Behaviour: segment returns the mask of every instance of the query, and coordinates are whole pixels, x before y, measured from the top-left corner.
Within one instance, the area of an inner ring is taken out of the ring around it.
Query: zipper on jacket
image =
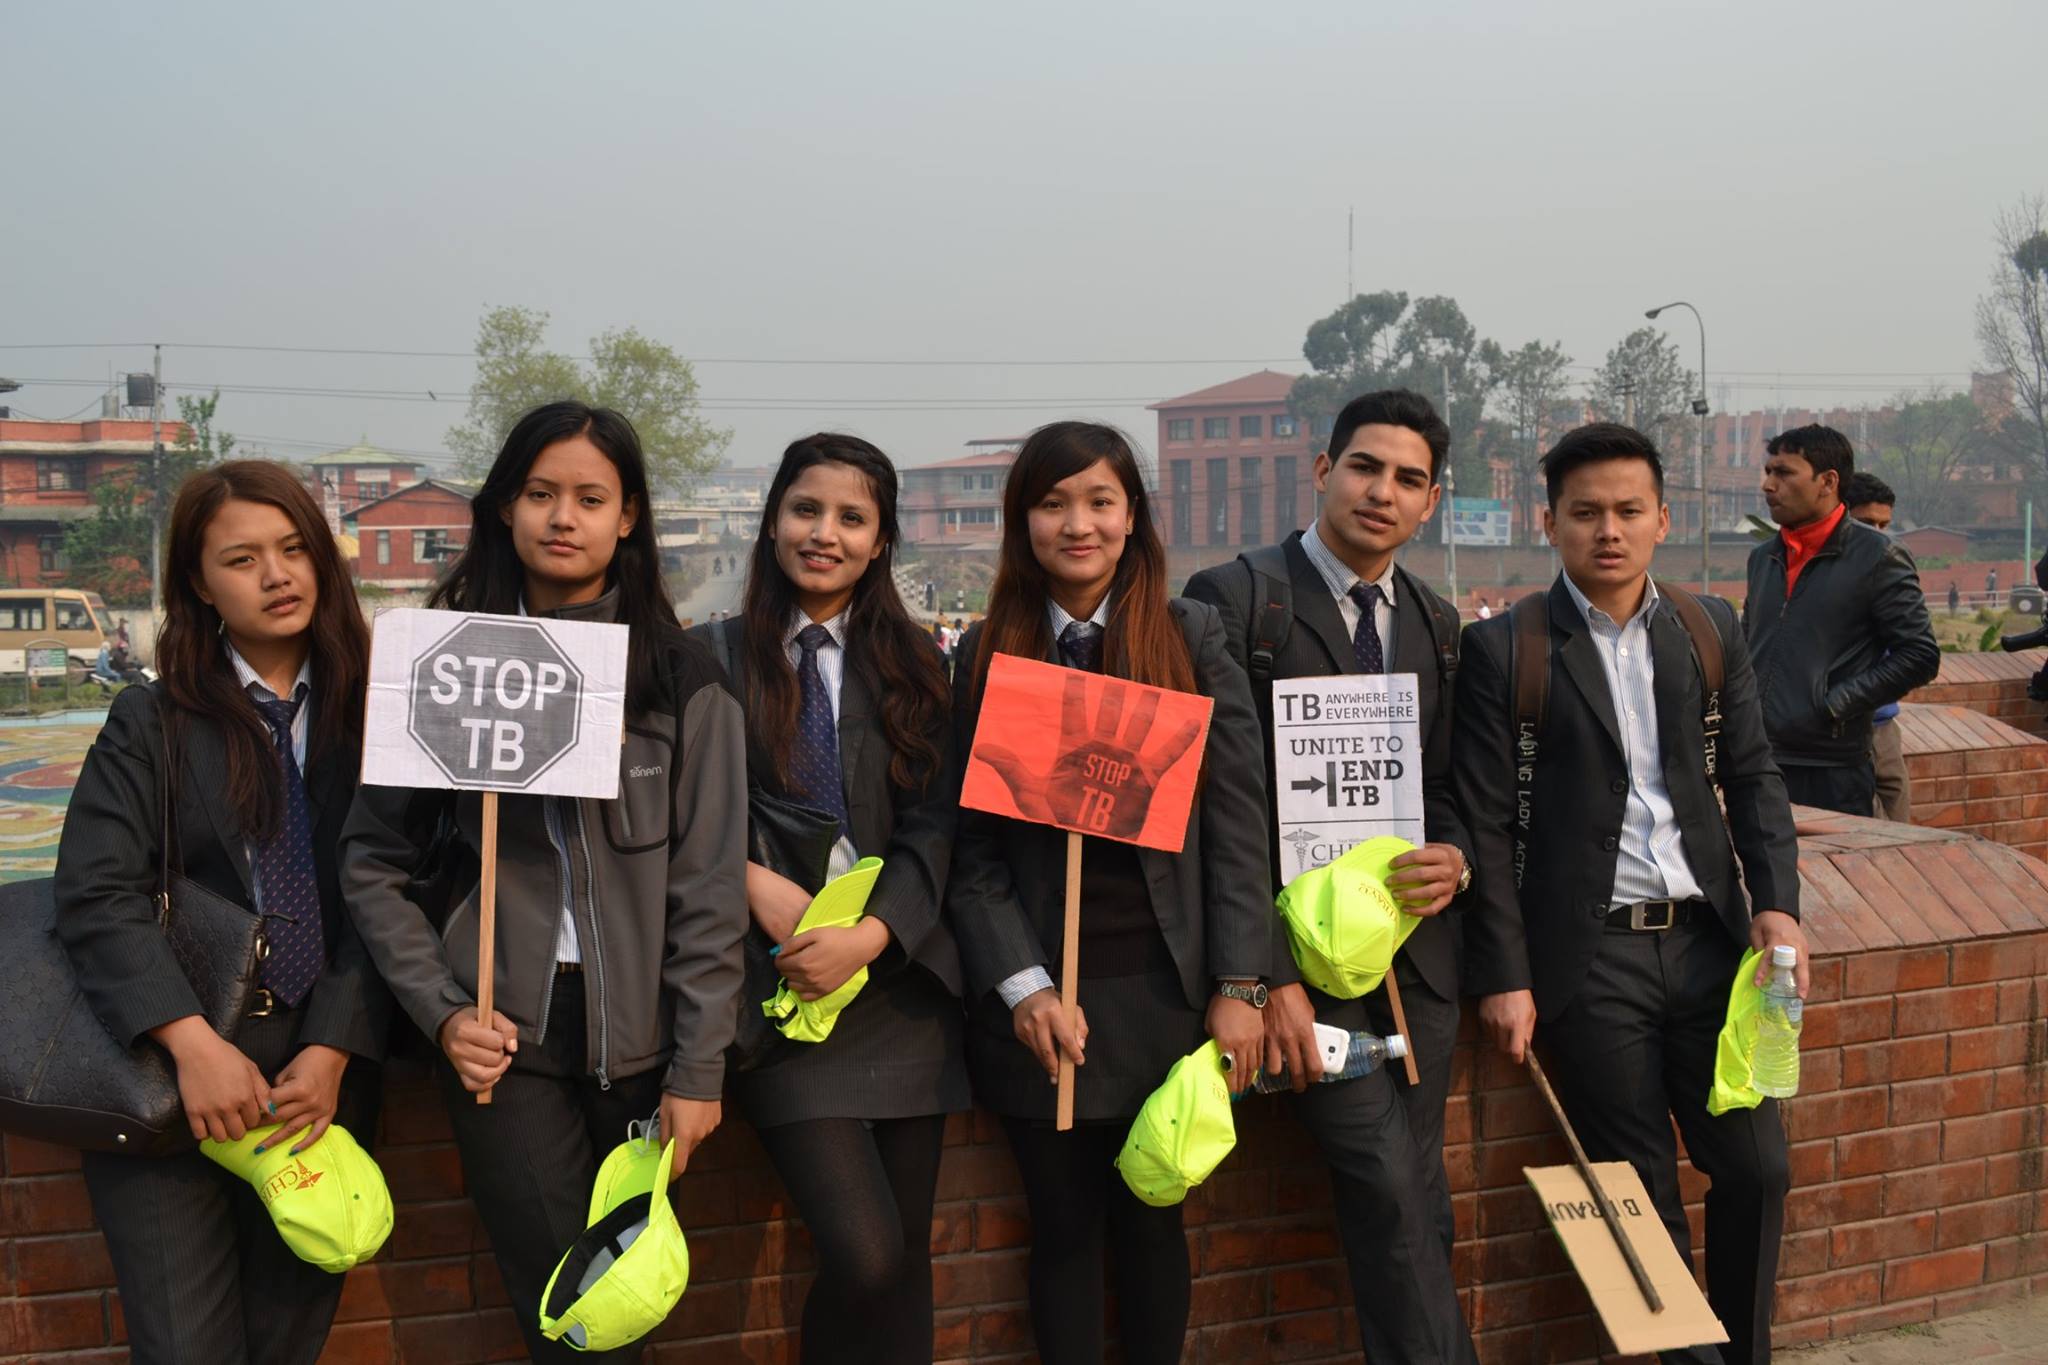
[[[584,954],[587,972],[593,976],[598,1009],[599,1025],[598,1059],[595,1071],[603,1091],[611,1088],[608,1072],[609,1050],[609,1016],[606,999],[604,957],[597,891],[582,800],[573,798],[576,819],[576,841],[582,856],[592,947]]]
[[[558,912],[555,941],[559,943],[561,922],[573,914],[573,874],[559,817],[558,798],[545,795],[542,799],[545,829],[556,858],[556,869],[560,891],[560,908]],[[550,1014],[555,973],[550,962],[550,970],[545,974],[536,1043],[544,1043]],[[548,949],[552,957],[553,943]]]

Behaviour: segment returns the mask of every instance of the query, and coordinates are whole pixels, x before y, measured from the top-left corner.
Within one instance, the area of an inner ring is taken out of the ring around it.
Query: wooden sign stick
[[[1394,969],[1391,963],[1383,979],[1397,1032],[1401,1034],[1408,1047],[1404,1062],[1407,1083],[1412,1086],[1420,1084],[1415,1055],[1414,1039],[1407,1025]]]
[[[1061,1009],[1069,1028],[1075,1030],[1077,1023],[1078,947],[1083,835],[1070,831],[1068,835],[1061,973]],[[1062,1052],[1059,1063],[1056,1120],[1056,1131],[1068,1131],[1074,1126],[1075,1069],[1073,1062]]]
[[[1537,1058],[1532,1044],[1526,1053],[1527,1063],[1537,1086],[1548,1104],[1568,1143],[1574,1164],[1601,1214],[1652,1313],[1662,1313],[1664,1305],[1626,1230],[1615,1215],[1618,1211],[1603,1189],[1576,1135]]]
[[[482,792],[479,907],[478,980],[477,1000],[478,1022],[486,1027],[491,1026],[494,1009],[495,898],[498,819],[498,791],[486,790]],[[477,1093],[476,1103],[486,1106],[492,1102],[492,1092],[488,1088]]]

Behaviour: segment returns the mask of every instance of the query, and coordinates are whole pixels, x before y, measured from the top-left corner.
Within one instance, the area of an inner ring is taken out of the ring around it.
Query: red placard
[[[1182,849],[1213,707],[1212,699],[998,653],[992,658],[961,798],[963,807],[1178,853]]]

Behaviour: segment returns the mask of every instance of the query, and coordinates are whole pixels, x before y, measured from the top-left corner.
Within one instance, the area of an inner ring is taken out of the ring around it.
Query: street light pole
[[[1452,459],[1446,458],[1444,473],[1444,500],[1449,504],[1445,524],[1447,536],[1447,574],[1454,611],[1458,600],[1458,575],[1456,557],[1457,530],[1455,504],[1455,466]],[[1447,427],[1450,421],[1451,403],[1450,377],[1447,361],[1440,361],[1444,400],[1444,419]]]
[[[163,503],[162,470],[163,448],[162,439],[161,344],[154,346],[153,376],[151,394],[152,447],[151,458],[151,535],[149,573],[151,617],[154,629],[161,627],[161,548]]]
[[[1703,318],[1696,307],[1688,302],[1680,300],[1645,311],[1646,319],[1655,320],[1661,312],[1670,308],[1683,307],[1692,313],[1698,325],[1700,349],[1699,395],[1692,403],[1692,410],[1700,421],[1697,460],[1701,507],[1702,572],[1701,593],[1711,593],[1711,545],[1710,498],[1708,472],[1708,418],[1710,409],[1707,400],[1706,342]]]

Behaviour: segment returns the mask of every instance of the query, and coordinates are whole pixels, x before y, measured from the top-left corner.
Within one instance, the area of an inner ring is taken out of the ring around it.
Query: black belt
[[[1697,915],[1704,917],[1710,908],[1704,900],[1655,900],[1614,906],[1606,913],[1607,926],[1641,932],[1659,932],[1690,923]]]

